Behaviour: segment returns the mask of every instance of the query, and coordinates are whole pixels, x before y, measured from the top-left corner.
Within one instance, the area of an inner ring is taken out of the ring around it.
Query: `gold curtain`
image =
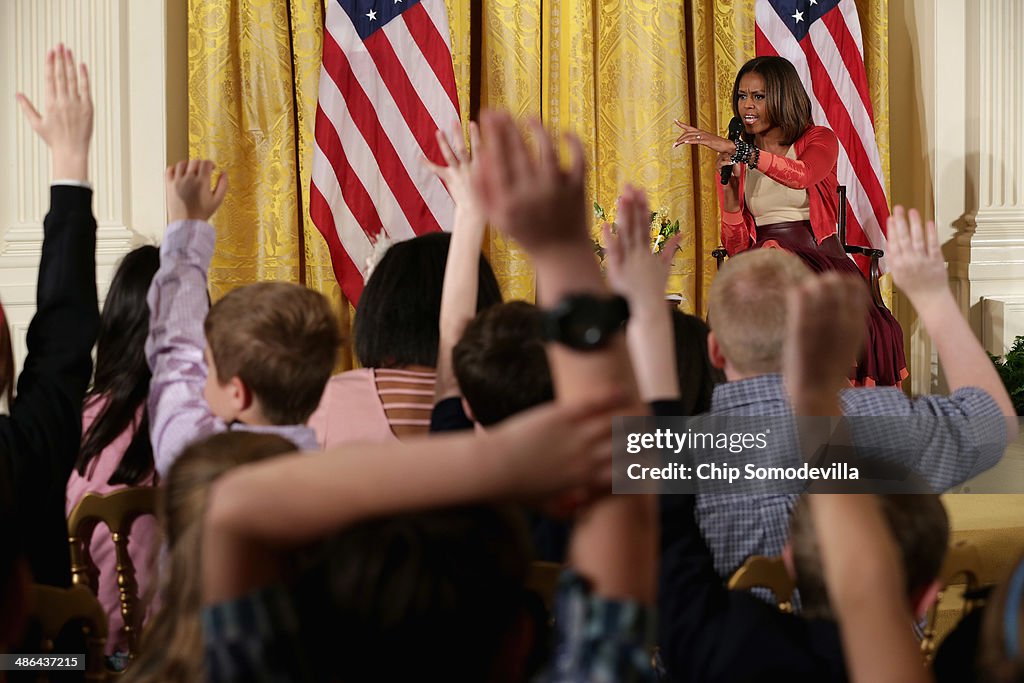
[[[472,56],[472,12],[482,12],[480,93],[483,107],[505,107],[517,115],[539,115],[550,128],[574,128],[584,140],[590,164],[589,195],[609,209],[625,181],[645,186],[654,208],[664,207],[680,221],[686,235],[675,260],[670,289],[683,295],[688,310],[703,312],[714,265],[709,253],[719,242],[712,153],[702,149],[671,149],[677,117],[711,130],[724,130],[731,115],[729,95],[735,72],[754,52],[754,0],[446,0],[451,24],[453,59],[464,118],[468,114]],[[330,296],[348,328],[351,310],[335,282],[325,243],[310,222],[306,209],[323,24],[322,0],[189,0],[189,154],[212,158],[229,173],[233,190],[215,219],[219,242],[209,278],[214,299],[234,287],[259,280],[280,279],[302,282]],[[858,0],[880,154],[888,177],[887,0]],[[486,248],[507,298],[534,298],[533,273],[519,250],[499,235],[490,234]]]

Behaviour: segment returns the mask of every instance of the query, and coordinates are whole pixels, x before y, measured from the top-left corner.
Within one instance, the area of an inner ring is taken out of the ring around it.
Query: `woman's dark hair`
[[[15,379],[15,367],[14,363],[12,339],[4,308],[0,304],[0,397],[6,398],[8,410],[13,402]]]
[[[674,309],[672,313],[677,364],[677,373],[679,377],[683,415],[696,415],[710,411],[714,386],[725,381],[723,373],[711,364],[707,348],[708,326],[699,318]]]
[[[364,289],[355,312],[354,329],[354,347],[359,362],[363,367],[393,368],[414,365],[435,367],[437,363],[440,303],[450,240],[449,233],[430,233],[392,245],[374,270]],[[488,261],[480,255],[476,312],[502,301],[500,288]]]
[[[740,116],[738,104],[738,92],[741,79],[748,73],[757,73],[764,79],[765,87],[766,114],[771,124],[782,129],[782,145],[792,145],[812,123],[812,112],[810,99],[793,64],[784,58],[776,56],[760,56],[746,62],[739,71],[735,80],[732,93],[732,104],[734,116]],[[744,134],[747,141],[752,143],[752,136]]]
[[[96,345],[96,364],[94,382],[86,401],[104,399],[105,403],[95,420],[84,434],[78,459],[75,466],[78,473],[84,475],[89,462],[135,421],[139,406],[143,406],[141,418],[115,472],[110,477],[108,484],[138,485],[154,470],[146,403],[151,375],[144,353],[144,345],[149,329],[149,311],[146,299],[150,284],[159,266],[159,249],[154,246],[142,246],[127,254],[117,269],[104,303]]]

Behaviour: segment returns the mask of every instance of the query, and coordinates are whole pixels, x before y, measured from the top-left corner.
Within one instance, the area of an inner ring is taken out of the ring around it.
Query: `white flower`
[[[394,242],[389,238],[385,232],[381,231],[373,242],[373,247],[371,252],[367,257],[365,262],[366,272],[364,281],[368,281],[377,265]]]

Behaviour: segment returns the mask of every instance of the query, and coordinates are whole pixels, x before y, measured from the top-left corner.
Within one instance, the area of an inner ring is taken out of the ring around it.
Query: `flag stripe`
[[[830,12],[824,16],[822,20],[834,42],[836,51],[846,67],[847,72],[850,76],[870,121],[872,131],[874,126],[873,108],[871,102],[866,72],[863,60],[857,51],[854,39],[841,15],[835,12]]]
[[[363,272],[356,267],[349,254],[349,249],[343,246],[336,231],[332,229],[321,229],[331,255],[333,269],[340,286],[347,297],[354,302],[358,300],[363,288]],[[314,181],[311,185],[310,194],[310,211],[315,223],[319,226],[334,228],[335,224],[332,216],[330,202],[320,193],[319,186]]]
[[[422,2],[406,12],[401,22],[392,22],[396,26],[402,26],[420,49],[419,53],[412,51],[405,53],[411,55],[422,54],[432,70],[454,109],[457,118],[459,114],[459,105],[450,48],[445,42],[424,6],[426,3]],[[434,93],[434,89],[427,89],[426,93]]]

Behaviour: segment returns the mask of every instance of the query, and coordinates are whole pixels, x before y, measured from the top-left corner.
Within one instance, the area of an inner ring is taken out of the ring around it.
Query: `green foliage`
[[[1024,416],[1024,336],[1018,336],[1002,360],[989,354],[1010,396],[1018,416]]]

